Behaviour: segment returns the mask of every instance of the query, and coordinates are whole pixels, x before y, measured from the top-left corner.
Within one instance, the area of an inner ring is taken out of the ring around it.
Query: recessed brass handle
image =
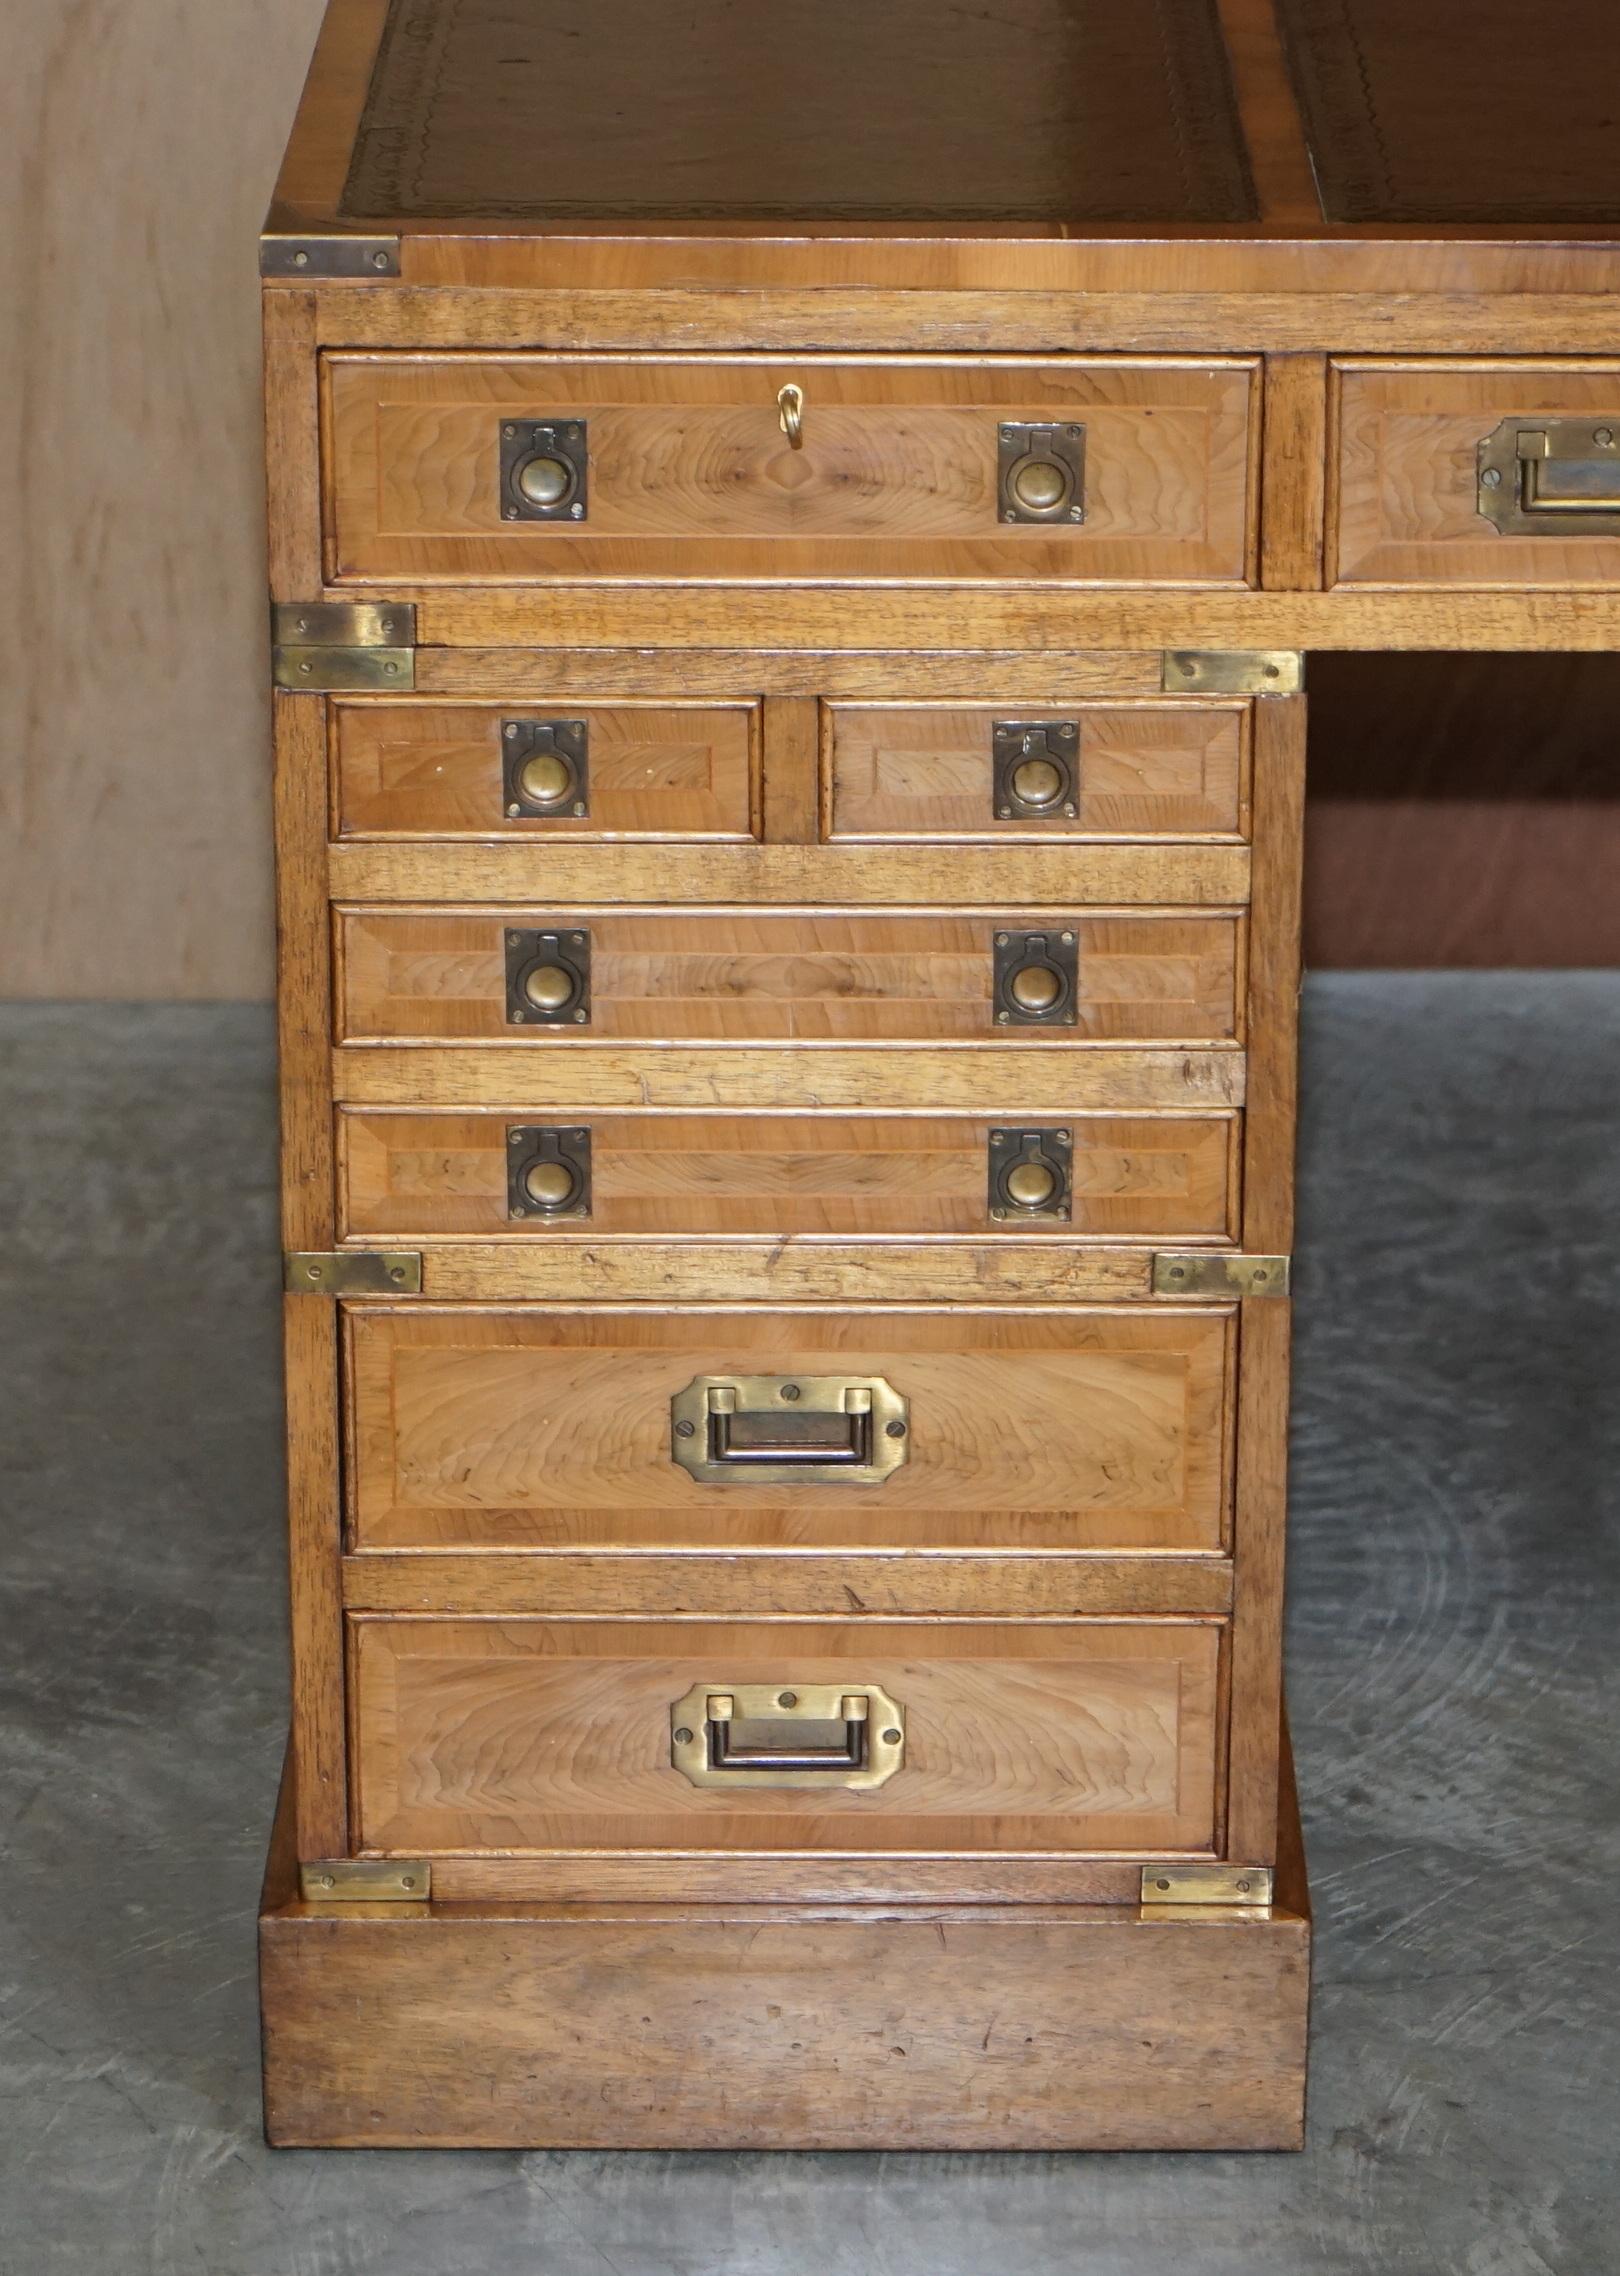
[[[869,1791],[886,1783],[904,1763],[905,1713],[887,1692],[875,1684],[800,1684],[790,1680],[779,1684],[699,1682],[671,1706],[671,1762],[695,1786],[712,1788],[761,1787]]]
[[[1508,418],[1479,444],[1478,511],[1502,533],[1510,535],[1603,536],[1620,534],[1620,413],[1573,419]]]
[[[780,425],[793,450],[802,448],[804,441],[803,426],[804,422],[805,398],[803,389],[795,383],[786,383],[778,392],[777,401]]]
[[[699,1376],[671,1399],[672,1459],[700,1483],[746,1482],[757,1485],[881,1484],[907,1460],[910,1441],[907,1401],[882,1377],[850,1379],[839,1376]]]

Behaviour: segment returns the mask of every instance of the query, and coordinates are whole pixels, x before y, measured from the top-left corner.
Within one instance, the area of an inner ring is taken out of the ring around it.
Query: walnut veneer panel
[[[422,835],[487,838],[498,833],[574,841],[677,838],[748,839],[755,835],[758,788],[759,715],[756,705],[599,704],[529,698],[504,704],[342,703],[333,706],[335,833],[342,837]],[[503,767],[503,733],[553,721],[584,725],[588,813],[509,814]]]
[[[1035,1216],[993,1224],[989,1214],[989,1139],[993,1129],[1023,1127],[1018,1119],[802,1115],[537,1117],[499,1114],[342,1114],[339,1119],[341,1222],[345,1235],[499,1235],[539,1241],[610,1235],[838,1235],[1051,1234],[1064,1226]],[[1068,1132],[1072,1202],[1067,1227],[1079,1234],[1145,1239],[1234,1234],[1238,1125],[1232,1116],[1099,1117],[1087,1115],[1029,1123]],[[589,1219],[508,1216],[509,1129],[538,1126],[590,1131]]]
[[[831,838],[1016,838],[1038,845],[1075,838],[1133,838],[1166,834],[1239,836],[1247,823],[1247,707],[1052,704],[830,705],[827,712],[828,834]],[[1075,814],[1058,809],[1032,817],[998,815],[993,750],[996,726],[1020,722],[1074,725]]]
[[[1419,0],[1279,0],[1325,208],[1330,218],[1348,222],[1555,224],[1613,222],[1620,210],[1615,177],[1614,90],[1620,79],[1620,17],[1607,0]]]
[[[1125,12],[1103,0],[1013,0],[990,15],[960,15],[944,39],[933,0],[820,0],[810,20],[770,0],[720,0],[682,16],[678,36],[663,36],[659,0],[394,0],[355,148],[342,205],[349,217],[858,219],[1245,220],[1255,207],[1216,10],[1209,0],[1152,0]]]
[[[342,911],[340,917],[342,1035],[346,1038],[497,1039],[556,1049],[602,1041],[831,1042],[1045,1042],[1162,1040],[1223,1041],[1236,1037],[1244,921],[1238,914],[1008,912],[994,917],[829,912],[804,914],[508,910],[477,913]],[[590,949],[590,1019],[576,1027],[517,1025],[507,1020],[506,949],[508,931],[586,932]],[[1069,1027],[998,1026],[994,998],[995,937],[1008,930],[1074,934],[1078,949],[1077,1021]]]
[[[1218,1667],[1223,1626],[1218,1622],[695,1623],[488,1621],[357,1618],[350,1622],[356,1723],[355,1762],[361,1846],[422,1851],[668,1850],[1149,1851],[1206,1849],[1214,1842]],[[670,1762],[671,1707],[694,1683],[882,1686],[905,1716],[904,1762],[878,1791],[694,1787]]]
[[[1500,532],[1479,513],[1478,445],[1506,418],[1555,419],[1587,415],[1620,431],[1620,362],[1346,363],[1336,366],[1338,418],[1336,527],[1330,532],[1330,585],[1521,587],[1596,587],[1620,582],[1620,538],[1574,534],[1543,537]]]
[[[442,357],[387,354],[324,359],[330,450],[325,474],[330,571],[335,581],[478,581],[601,578],[1062,577],[1111,582],[1244,582],[1252,567],[1258,372],[1253,361],[866,358]],[[1003,422],[1073,422],[1085,428],[1084,520],[1074,525],[1001,523],[997,508],[998,426]],[[500,465],[503,421],[550,419],[584,422],[588,438],[588,511],[582,523],[505,520]],[[803,448],[793,449],[782,429],[776,397],[788,382],[805,391]]]
[[[1224,1538],[1237,1317],[1229,1309],[1098,1308],[896,1310],[438,1309],[352,1309],[347,1324],[352,1522],[357,1546],[931,1546],[1217,1549]],[[880,1486],[698,1482],[671,1457],[671,1399],[698,1375],[724,1373],[885,1378],[911,1403],[906,1462]]]

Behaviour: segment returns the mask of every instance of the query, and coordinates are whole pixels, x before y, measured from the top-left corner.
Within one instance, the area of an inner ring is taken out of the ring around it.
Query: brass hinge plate
[[[363,236],[344,234],[265,235],[260,243],[260,272],[263,277],[317,280],[398,278],[400,274],[400,239],[396,236]]]
[[[1286,1256],[1241,1255],[1228,1252],[1155,1252],[1152,1262],[1152,1286],[1154,1295],[1215,1298],[1287,1297],[1291,1285],[1291,1259]]]
[[[383,1252],[356,1250],[328,1252],[292,1252],[284,1256],[284,1287],[287,1292],[314,1294],[333,1298],[354,1296],[418,1294],[422,1288],[423,1258],[419,1252]]]
[[[278,603],[273,611],[273,684],[279,689],[291,692],[404,692],[414,688],[416,619],[413,603]]]
[[[1273,1874],[1269,1867],[1199,1862],[1143,1866],[1140,1902],[1145,1906],[1164,1907],[1187,1906],[1269,1907],[1273,1900]]]
[[[426,1902],[431,1896],[431,1863],[420,1859],[374,1859],[365,1858],[318,1861],[300,1865],[300,1893],[305,1902],[328,1903]]]
[[[1293,695],[1302,692],[1305,684],[1304,655],[1297,651],[1201,651],[1165,650],[1162,661],[1162,689],[1169,694]]]

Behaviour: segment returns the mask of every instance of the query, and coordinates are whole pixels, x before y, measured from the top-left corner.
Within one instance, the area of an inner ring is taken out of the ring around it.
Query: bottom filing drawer
[[[1123,1618],[1028,1622],[636,1622],[360,1617],[350,1621],[355,1797],[361,1847],[418,1854],[733,1851],[1137,1854],[1210,1849],[1216,1825],[1223,1623]]]

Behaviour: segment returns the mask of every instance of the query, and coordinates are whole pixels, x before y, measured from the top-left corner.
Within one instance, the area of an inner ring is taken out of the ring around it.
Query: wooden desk
[[[277,726],[295,1693],[289,1776],[262,1921],[270,2131],[285,2143],[1287,2147],[1301,2129],[1309,1922],[1280,1686],[1305,649],[1607,649],[1620,619],[1620,344],[1605,109],[1620,33],[1594,0],[1537,12],[1538,72],[1516,7],[1314,0],[1023,0],[982,18],[903,0],[710,0],[677,16],[641,0],[334,0],[264,243]]]

